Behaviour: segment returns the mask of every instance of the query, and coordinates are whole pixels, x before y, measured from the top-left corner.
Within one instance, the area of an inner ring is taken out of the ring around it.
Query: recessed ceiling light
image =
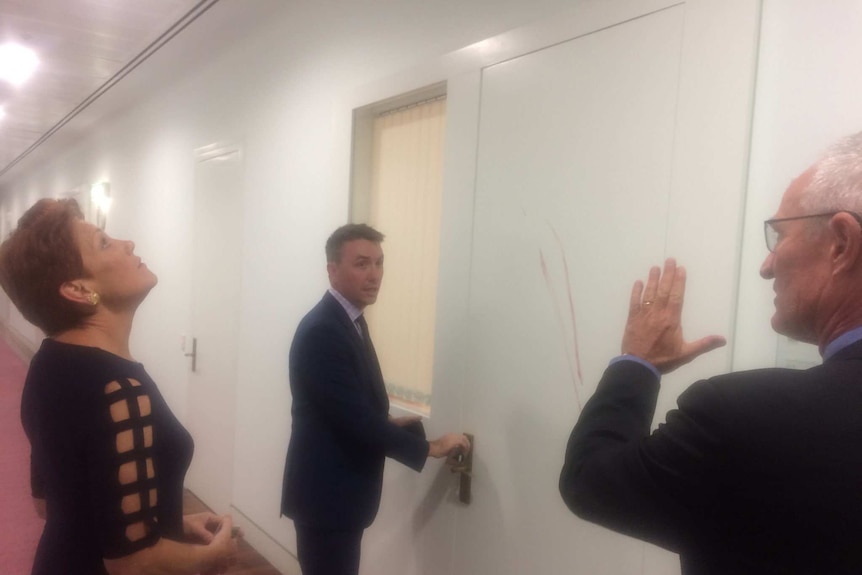
[[[39,61],[34,51],[19,44],[14,43],[0,44],[0,80],[4,80],[16,86],[20,86],[29,79],[37,66]]]
[[[6,115],[5,110],[3,107],[0,107],[0,120],[2,120],[5,116]]]

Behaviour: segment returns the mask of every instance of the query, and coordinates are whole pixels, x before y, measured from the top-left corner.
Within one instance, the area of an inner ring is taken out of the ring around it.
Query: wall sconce
[[[110,188],[110,184],[106,182],[93,184],[90,189],[90,200],[94,213],[95,223],[100,229],[104,230],[106,226],[108,213],[112,203]]]

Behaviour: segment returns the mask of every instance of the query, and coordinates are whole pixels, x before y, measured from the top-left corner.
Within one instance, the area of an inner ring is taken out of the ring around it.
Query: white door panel
[[[241,239],[243,170],[240,151],[234,147],[216,151],[210,150],[197,163],[195,173],[195,211],[192,298],[192,335],[186,343],[187,352],[192,350],[192,338],[196,339],[195,369],[190,376],[188,403],[188,428],[196,441],[194,457],[185,484],[211,508],[220,513],[228,513],[232,498],[233,461],[235,439],[238,331],[241,278]]]
[[[474,483],[474,502],[460,513],[459,530],[466,534],[455,543],[458,573],[584,573],[613,575],[641,571],[642,544],[579,521],[564,507],[556,487],[568,433],[583,401],[592,393],[609,357],[617,354],[632,274],[663,258],[665,246],[684,10],[675,7],[486,69],[483,80],[470,307],[470,362],[466,379],[464,427],[477,435],[477,467]],[[476,546],[490,541],[508,541],[491,553],[475,553]]]

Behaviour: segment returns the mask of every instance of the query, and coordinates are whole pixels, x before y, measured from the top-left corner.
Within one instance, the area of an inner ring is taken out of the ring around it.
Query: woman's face
[[[158,282],[157,278],[134,252],[134,242],[114,239],[92,224],[79,220],[74,223],[74,232],[81,254],[85,271],[89,274],[88,283],[92,284],[92,291],[98,293],[102,302],[108,305],[138,305]]]

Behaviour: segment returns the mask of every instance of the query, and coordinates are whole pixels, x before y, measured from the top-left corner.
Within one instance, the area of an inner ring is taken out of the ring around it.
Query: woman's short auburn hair
[[[15,305],[25,318],[50,336],[79,326],[85,318],[96,312],[93,306],[73,302],[62,296],[59,290],[63,283],[87,276],[74,232],[74,222],[83,219],[83,215],[76,201],[72,199],[41,199],[25,212],[18,222],[18,226],[0,246],[0,284]]]

